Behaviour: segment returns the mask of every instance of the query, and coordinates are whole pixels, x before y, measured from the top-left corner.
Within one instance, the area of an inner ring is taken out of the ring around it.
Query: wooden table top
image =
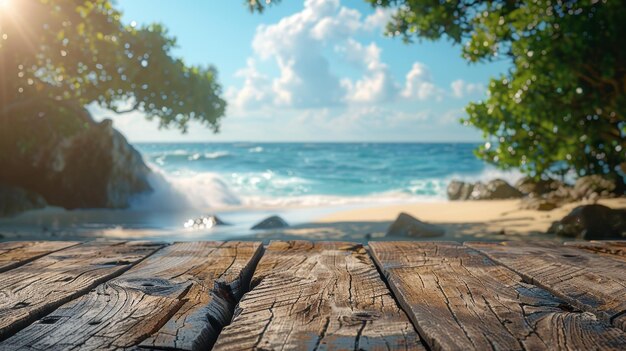
[[[557,243],[551,242],[456,243],[452,242],[370,242],[368,246],[346,242],[273,241],[266,246],[259,242],[183,242],[170,244],[144,241],[70,242],[0,242],[0,350],[99,350],[103,349],[232,350],[570,350],[626,350],[626,241]]]

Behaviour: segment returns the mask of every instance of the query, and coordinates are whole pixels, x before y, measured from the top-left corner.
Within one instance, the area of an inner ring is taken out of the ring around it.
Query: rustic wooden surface
[[[0,273],[17,267],[56,251],[79,244],[78,242],[46,241],[33,241],[29,242],[8,242],[0,243]]]
[[[465,350],[547,350],[572,348],[582,350],[617,348],[621,345],[626,345],[626,338],[621,330],[604,325],[591,313],[570,311],[562,300],[542,289],[523,282],[519,276],[510,270],[493,262],[474,250],[457,243],[395,242],[374,242],[369,244],[373,255],[400,303],[408,313],[422,336],[433,349],[449,350],[459,348]]]
[[[93,291],[64,305],[45,318],[55,323],[48,323],[45,319],[33,324],[5,341],[1,347],[12,349],[28,348],[42,350],[58,348],[67,349],[96,350],[105,345],[107,349],[122,349],[141,344],[147,347],[188,350],[209,348],[223,325],[230,321],[230,314],[238,298],[242,295],[242,284],[247,284],[252,272],[250,268],[261,255],[261,243],[237,243],[203,242],[199,243],[178,243],[163,249],[140,263],[124,274],[101,285]],[[211,319],[219,323],[214,328]],[[241,277],[247,277],[248,281],[241,282]]]
[[[580,241],[576,242],[566,242],[565,245],[588,250],[596,252],[601,253],[609,254],[621,257],[626,260],[626,241],[595,241],[583,242]]]
[[[153,252],[163,245],[143,242],[118,242],[110,243],[94,242],[72,247],[53,253],[15,269],[0,273],[0,339],[4,338],[9,333],[15,332],[52,311],[64,303],[73,299],[89,291],[102,282],[123,273],[135,263]]]
[[[318,349],[351,349],[358,350],[391,349],[424,350],[419,338],[407,317],[396,304],[367,253],[361,245],[352,243],[315,243],[303,241],[271,242],[253,275],[253,289],[240,301],[232,323],[222,330],[214,350],[234,350]]]
[[[626,350],[626,269],[625,242],[520,243],[374,242],[368,247],[353,243],[292,241],[276,241],[265,248],[256,242],[201,242],[168,244],[141,242],[42,242],[0,243],[0,289],[0,350],[138,349],[199,350],[315,350],[319,349],[384,350],[518,350]]]
[[[594,313],[601,318],[619,328],[626,331],[626,262],[615,258],[551,242],[529,243],[505,242],[507,243],[466,243],[471,247],[481,251],[494,260],[518,273],[528,282],[544,288],[564,299],[574,307]]]

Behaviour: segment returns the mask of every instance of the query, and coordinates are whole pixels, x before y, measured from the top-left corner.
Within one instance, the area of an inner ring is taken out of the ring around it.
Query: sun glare
[[[11,10],[13,6],[13,0],[0,0],[0,11],[4,12],[7,11]]]

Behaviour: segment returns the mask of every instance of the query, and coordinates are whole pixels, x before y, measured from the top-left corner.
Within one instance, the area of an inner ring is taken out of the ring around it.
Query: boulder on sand
[[[17,187],[12,187],[0,185],[0,217],[7,216],[12,216],[24,211],[46,207],[46,201],[42,196],[33,192]]]
[[[455,180],[452,180],[447,188],[447,196],[449,200],[468,200],[473,190],[474,186],[473,184]]]
[[[444,229],[435,225],[423,222],[406,213],[400,213],[396,220],[390,226],[387,231],[386,236],[409,237],[435,237],[442,236],[446,233]]]
[[[509,184],[505,181],[501,179],[495,179],[486,184],[480,183],[476,183],[470,197],[473,200],[488,200],[507,199],[520,198],[524,195],[520,191]]]
[[[275,215],[267,218],[258,223],[251,228],[253,230],[271,229],[275,229],[289,227],[288,223],[280,217]]]
[[[612,209],[602,205],[595,204],[580,206],[575,208],[566,216],[559,221],[554,222],[548,230],[548,233],[553,233],[557,235],[589,240],[626,239],[626,210],[622,209]]]

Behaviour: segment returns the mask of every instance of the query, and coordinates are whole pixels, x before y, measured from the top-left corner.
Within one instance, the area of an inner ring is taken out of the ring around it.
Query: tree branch
[[[119,110],[116,108],[110,109],[114,112],[118,114],[123,114],[138,110],[139,106],[140,106],[140,102],[136,102],[131,108],[124,110]]]

